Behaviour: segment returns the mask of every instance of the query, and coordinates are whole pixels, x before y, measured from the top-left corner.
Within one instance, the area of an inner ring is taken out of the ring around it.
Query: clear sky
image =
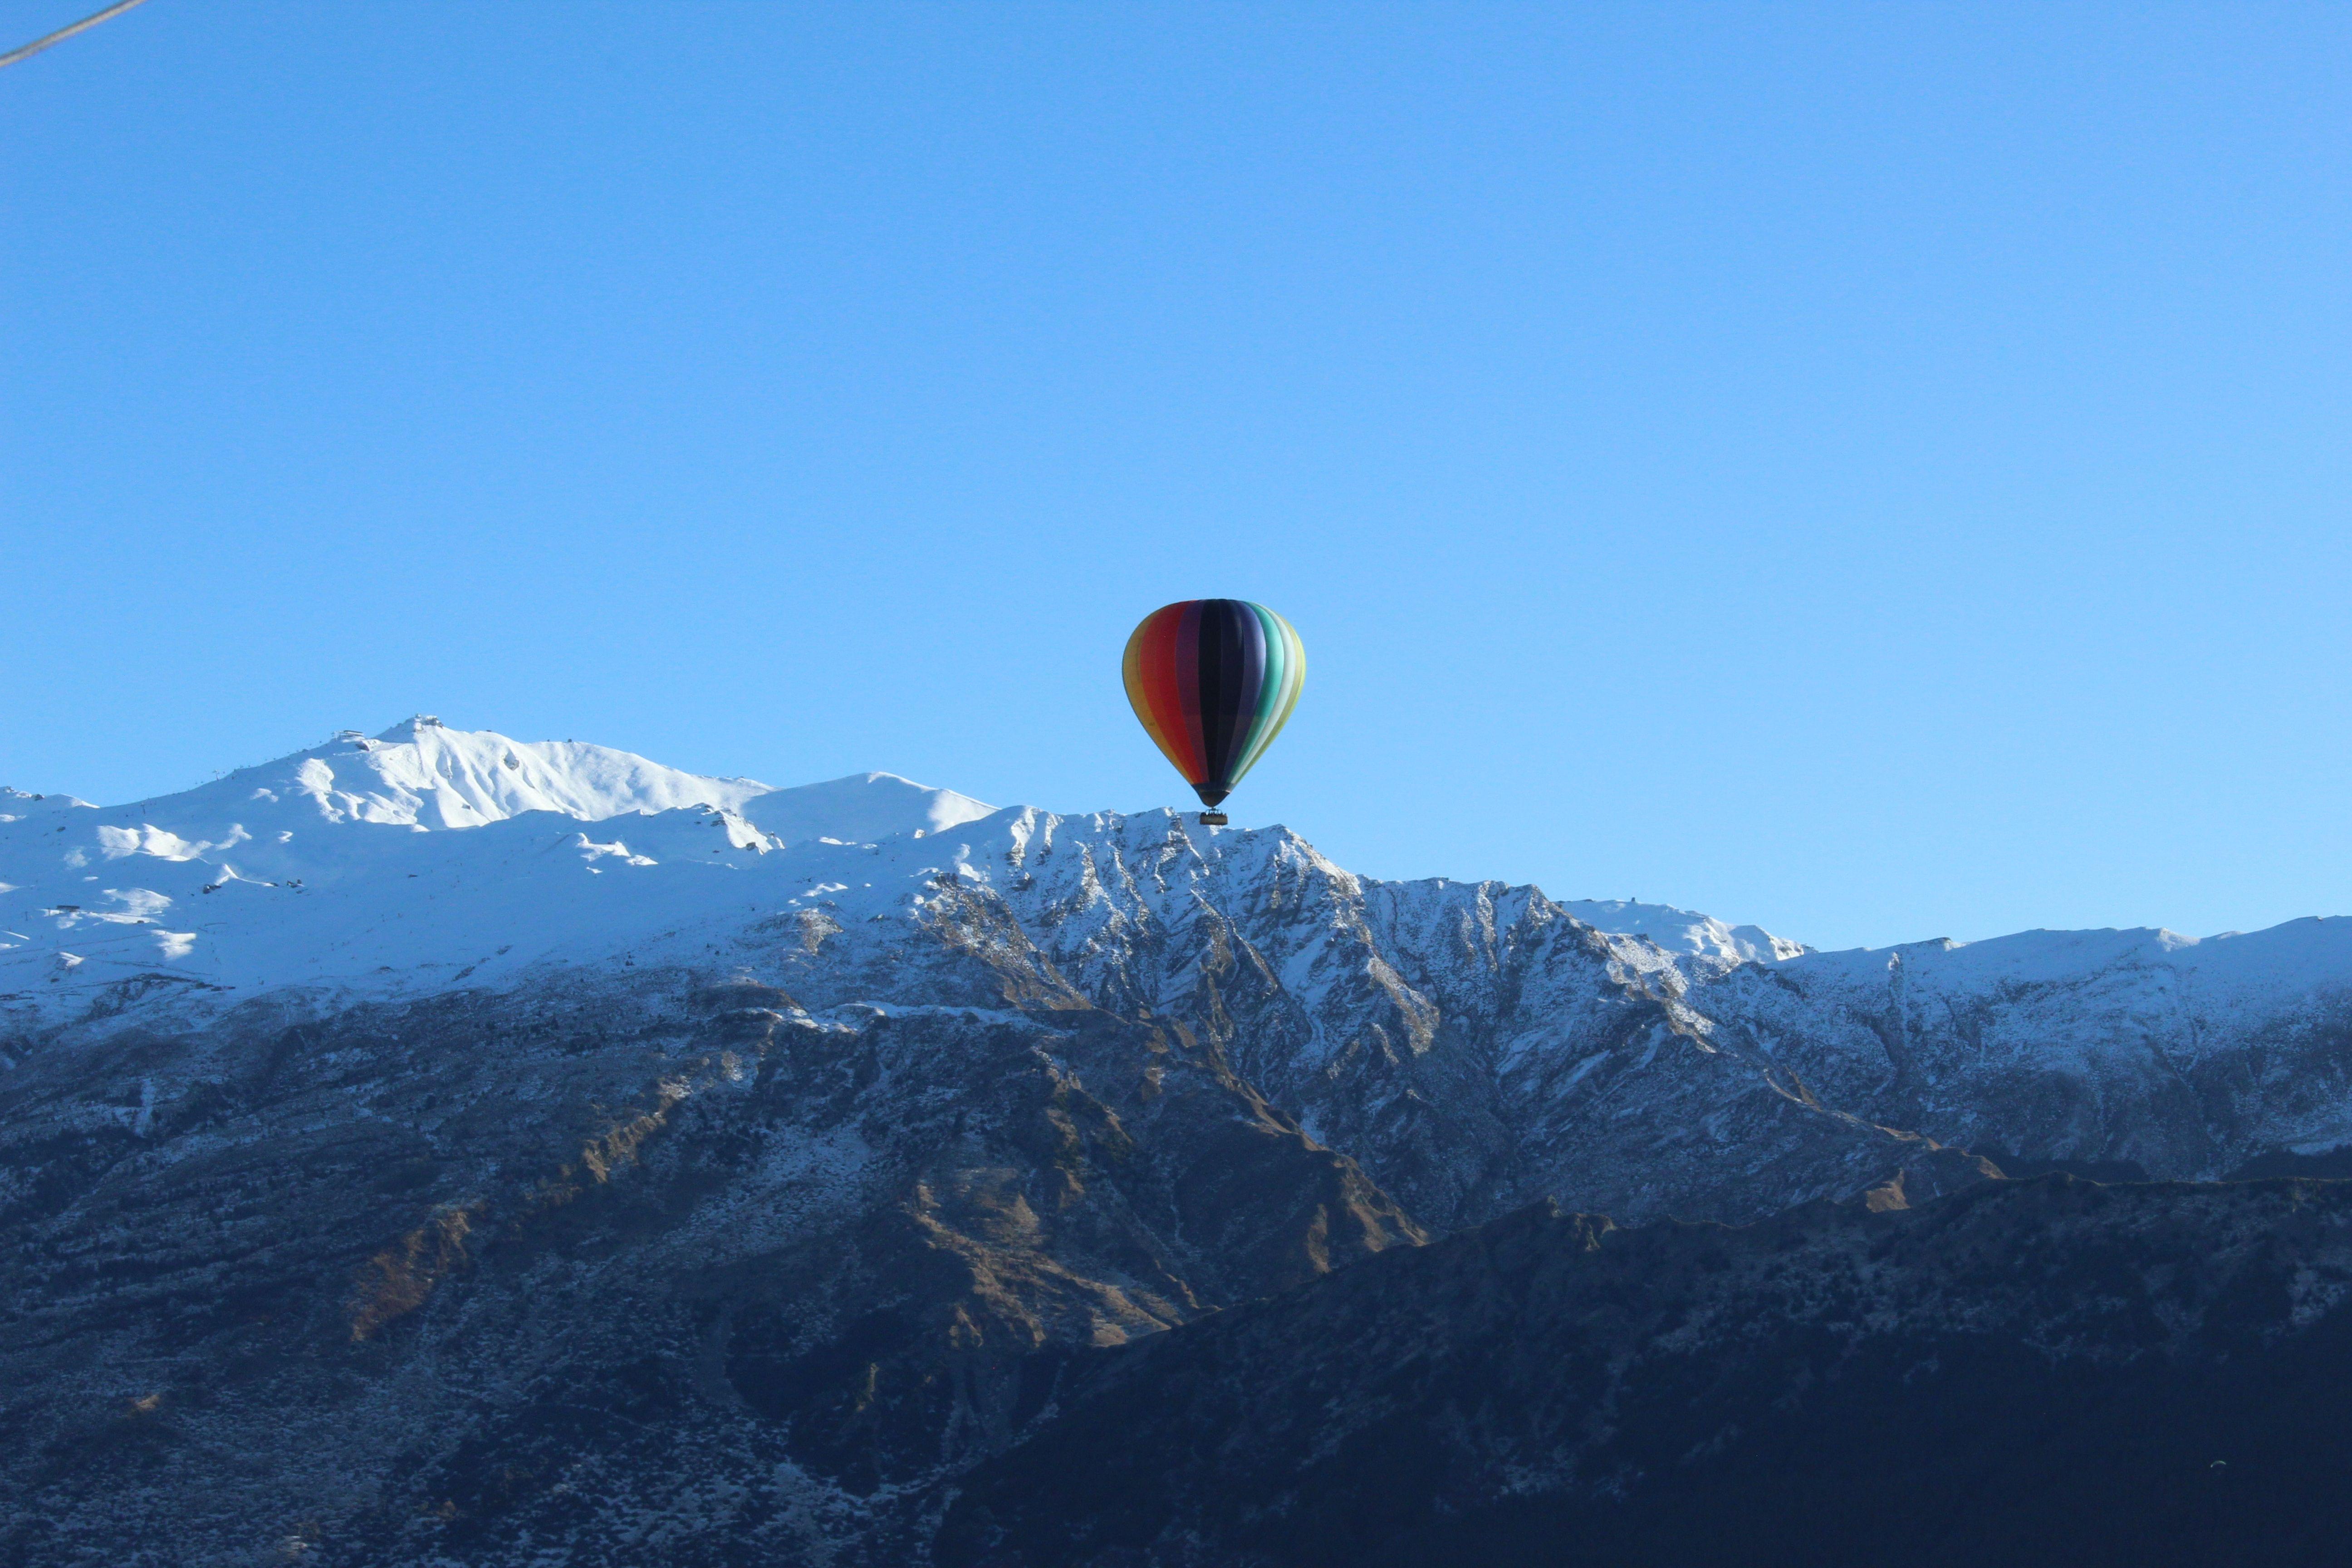
[[[1291,729],[1231,803],[1237,823],[1285,822],[1363,873],[1534,880],[1557,895],[1670,900],[1827,946],[2110,923],[2208,932],[2352,909],[2352,7],[2111,6],[294,4],[156,0],[0,76],[0,783],[119,802],[424,710],[461,726],[622,745],[675,765],[793,784],[880,767],[1004,804],[1134,809],[1188,798],[1126,710],[1115,665],[1129,626],[1163,601],[1213,594],[1265,601],[1300,628],[1311,673]],[[96,0],[0,0],[6,47],[95,8]]]

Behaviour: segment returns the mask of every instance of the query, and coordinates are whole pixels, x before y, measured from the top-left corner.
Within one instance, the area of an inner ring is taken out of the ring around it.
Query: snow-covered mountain
[[[920,837],[991,814],[981,803],[878,772],[793,789],[683,773],[622,751],[570,742],[524,742],[417,716],[373,738],[347,731],[322,744],[170,796],[109,809],[59,795],[0,797],[0,1005],[68,1017],[130,981],[240,1000],[274,986],[328,984],[345,994],[429,992],[461,976],[488,984],[553,955],[590,961],[624,950],[651,927],[700,915],[742,892],[723,877],[792,846]],[[750,894],[775,898],[781,886],[771,873]]]
[[[1074,816],[985,804],[878,772],[793,789],[679,772],[622,751],[453,730],[422,715],[373,738],[354,732],[183,793],[119,808],[11,792],[0,822],[0,1018],[19,1034],[223,1017],[265,995],[299,996],[312,1010],[467,988],[493,993],[565,972],[688,973],[776,984],[838,1004],[945,1001],[890,969],[961,910],[1003,921],[1057,981],[1121,1016],[1181,1017],[1316,1136],[1352,1154],[1425,1219],[1460,1225],[1545,1194],[1631,1216],[1663,1210],[1737,1216],[1837,1190],[1887,1161],[1890,1138],[2168,1175],[2210,1175],[2273,1150],[2316,1152],[2352,1143],[2352,921],[2315,920],[2200,942],[2164,931],[2029,932],[1991,942],[1830,953],[1667,905],[1560,900],[1498,883],[1374,882],[1338,868],[1287,829],[1202,829],[1177,812]]]
[[[456,731],[422,717],[130,806],[0,795],[0,1549],[26,1563],[83,1561],[170,1539],[182,1561],[292,1560],[325,1542],[344,1563],[602,1561],[907,1563],[940,1487],[1041,1417],[1064,1357],[1168,1328],[1549,1197],[1620,1217],[1749,1219],[1826,1197],[1891,1210],[2007,1168],[2210,1178],[2259,1161],[2323,1160],[2352,1136],[2352,920],[2194,942],[2162,932],[2071,932],[1832,954],[1664,905],[1556,901],[1528,886],[1357,878],[1285,827],[1206,829],[1177,811],[1070,816],[984,804],[880,773],[793,789],[681,773],[620,751]]]
[[[0,820],[0,1004],[25,1023],[62,1021],[134,987],[178,986],[183,1001],[230,1006],[277,986],[326,986],[341,997],[425,994],[459,982],[496,985],[541,963],[598,963],[647,948],[676,957],[682,930],[729,929],[809,900],[894,910],[950,858],[982,885],[1035,838],[1044,862],[1065,819],[1024,808],[1008,814],[961,795],[877,772],[794,788],[688,773],[611,748],[455,730],[422,714],[373,737],[349,730],[317,746],[174,795],[118,807],[8,791]],[[1808,950],[1776,936],[1665,906],[1601,901],[1559,907],[1600,930],[1636,936],[1708,965],[1784,959]],[[1255,842],[1196,829],[1205,858],[1223,865],[1223,844]],[[1116,817],[1069,819],[1131,841]],[[1177,818],[1160,812],[1149,830],[1164,837]],[[937,841],[952,828],[963,833],[950,849]]]

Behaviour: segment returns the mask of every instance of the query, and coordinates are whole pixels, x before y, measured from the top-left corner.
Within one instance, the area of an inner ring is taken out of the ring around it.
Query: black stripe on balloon
[[[1224,772],[1233,758],[1233,690],[1240,682],[1240,637],[1234,637],[1232,599],[1202,599],[1200,605],[1200,752],[1203,777],[1194,789],[1213,807],[1234,785]]]
[[[1265,629],[1241,599],[1207,599],[1202,606],[1202,638],[1200,642],[1200,688],[1202,691],[1202,737],[1205,740],[1210,784],[1221,800],[1233,789],[1233,773],[1258,709],[1258,690],[1265,682]]]

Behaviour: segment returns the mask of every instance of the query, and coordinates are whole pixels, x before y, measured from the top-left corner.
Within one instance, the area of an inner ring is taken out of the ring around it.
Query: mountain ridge
[[[877,969],[908,923],[931,920],[949,884],[987,901],[1097,1006],[1192,1016],[1314,1134],[1354,1151],[1417,1211],[1441,1226],[1471,1223],[1550,1192],[1632,1219],[1668,1211],[1731,1218],[1768,1211],[1733,1198],[1763,1165],[1782,1170],[1771,1201],[1837,1194],[1903,1149],[1981,1145],[2021,1160],[2212,1177],[2268,1153],[2320,1155],[2352,1142],[2352,921],[2319,918],[2200,941],[2160,931],[2054,932],[1822,953],[1664,906],[1564,901],[1498,882],[1382,882],[1346,873],[1286,828],[1200,828],[1174,811],[1075,816],[984,803],[873,773],[793,790],[676,773],[625,752],[448,730],[423,715],[373,739],[354,733],[153,803],[26,816],[0,826],[0,1015],[14,1030],[121,1028],[140,1016],[210,1016],[280,989],[313,1009],[465,986],[503,988],[570,965],[669,966],[800,986],[814,961],[837,1001],[908,1001]],[[773,922],[838,929],[828,955],[770,941]],[[873,948],[850,972],[872,994],[833,992],[838,954]],[[1621,1178],[1573,1173],[1600,1148]]]

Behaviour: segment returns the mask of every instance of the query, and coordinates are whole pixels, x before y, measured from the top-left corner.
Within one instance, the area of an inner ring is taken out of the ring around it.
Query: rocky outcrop
[[[1705,1011],[1727,974],[1777,972],[1591,928],[1535,889],[1492,883],[1371,883],[1348,874],[1286,831],[1207,835],[1170,815],[1066,820],[1029,813],[1012,823],[1001,854],[962,846],[973,885],[992,888],[1060,974],[1106,1008],[1176,1016],[1223,1046],[1237,1069],[1317,1137],[1347,1152],[1412,1211],[1442,1226],[1475,1224],[1548,1194],[1611,1214],[1749,1219],[1811,1198],[1843,1195],[1938,1147],[1901,1122],[1883,1123],[1824,1098],[1746,1027],[1726,1027]]]

